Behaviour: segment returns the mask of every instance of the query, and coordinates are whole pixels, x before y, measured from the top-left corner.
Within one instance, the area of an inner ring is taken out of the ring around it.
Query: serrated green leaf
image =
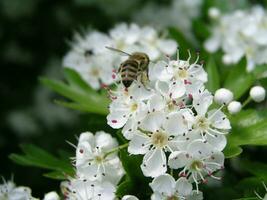
[[[72,102],[69,102],[58,100],[53,101],[58,105],[68,108],[75,110],[81,111],[84,112],[97,113],[100,111],[97,109],[95,109],[95,107],[87,105],[88,106],[84,106],[84,105]]]
[[[33,145],[29,144],[27,145],[21,145],[21,148],[24,154],[25,155],[11,154],[9,157],[10,159],[20,165],[36,167],[49,170],[57,171],[63,174],[73,175],[74,173],[73,167],[71,165],[69,161],[70,160],[64,160],[56,158],[56,157],[42,149]]]
[[[220,79],[217,67],[215,62],[212,57],[210,57],[206,66],[206,70],[208,74],[208,81],[206,85],[207,89],[212,92],[214,93],[219,87],[220,89]]]
[[[80,76],[75,70],[68,68],[64,68],[64,76],[67,80],[71,87],[72,87],[78,90],[82,90],[86,92],[92,92],[93,90]]]
[[[259,162],[243,161],[242,164],[243,169],[247,170],[249,172],[255,176],[262,180],[267,180],[267,165]]]
[[[43,174],[43,176],[49,178],[59,180],[66,180],[67,179],[67,175],[63,173],[60,171],[54,171],[47,173]]]
[[[234,66],[227,77],[224,84],[224,87],[232,91],[234,94],[235,99],[239,99],[242,95],[250,89],[253,84],[255,80],[255,76],[251,73],[248,73],[246,70],[246,64],[244,58],[240,63]]]
[[[106,96],[98,94],[97,92],[93,91],[89,92],[85,92],[72,87],[60,81],[47,79],[45,78],[41,78],[40,81],[45,85],[56,92],[63,96],[68,98],[73,101],[77,103],[81,106],[80,108],[89,110],[94,113],[101,114],[105,115],[109,113],[107,108],[109,103],[108,97],[107,99]],[[77,108],[77,107],[74,103],[74,105],[69,104],[65,104],[66,106],[73,107]]]

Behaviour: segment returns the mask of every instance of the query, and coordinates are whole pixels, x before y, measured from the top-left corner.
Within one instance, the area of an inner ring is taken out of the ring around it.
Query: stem
[[[126,143],[124,144],[112,149],[109,151],[105,153],[104,158],[105,158],[109,155],[118,151],[127,147],[128,147],[128,145],[130,144]]]
[[[243,109],[247,104],[251,102],[251,100],[252,100],[250,96],[244,101],[244,102],[242,106]]]

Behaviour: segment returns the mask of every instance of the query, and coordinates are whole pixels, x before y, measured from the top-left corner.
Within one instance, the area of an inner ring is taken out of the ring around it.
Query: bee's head
[[[148,55],[144,53],[140,52],[136,52],[132,54],[131,57],[133,59],[138,60],[136,61],[140,62],[140,67],[143,69],[141,70],[146,70],[150,61]]]

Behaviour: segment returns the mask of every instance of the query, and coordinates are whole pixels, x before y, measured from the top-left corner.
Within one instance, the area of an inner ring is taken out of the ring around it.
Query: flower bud
[[[211,19],[217,19],[220,15],[220,10],[219,9],[215,7],[212,7],[208,10],[208,14]]]
[[[215,102],[221,105],[223,104],[227,104],[233,100],[233,94],[230,90],[223,88],[218,89],[215,93],[214,98],[214,100]]]
[[[256,102],[262,102],[265,98],[266,93],[265,89],[261,86],[255,86],[251,88],[250,93],[250,97]]]
[[[56,192],[52,191],[53,192],[50,192],[46,194],[45,195],[44,200],[59,200],[60,199],[58,194]]]
[[[237,101],[233,101],[229,103],[228,107],[227,107],[230,114],[235,114],[239,112],[241,110],[242,106],[240,102]]]

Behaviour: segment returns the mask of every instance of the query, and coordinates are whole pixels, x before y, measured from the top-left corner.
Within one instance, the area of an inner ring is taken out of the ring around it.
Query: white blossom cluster
[[[179,29],[188,39],[193,39],[192,28],[192,21],[200,15],[201,11],[201,6],[204,0],[172,0],[170,5],[159,5],[155,3],[150,3],[143,7],[140,12],[136,13],[134,16],[134,20],[141,24],[152,24],[156,27],[161,29],[169,27],[175,27]],[[157,15],[154,14],[157,13]]]
[[[224,168],[224,155],[221,151],[225,148],[227,140],[225,136],[231,128],[230,123],[225,114],[221,111],[224,106],[224,104],[218,108],[211,107],[213,100],[212,94],[205,88],[204,84],[207,80],[207,75],[203,68],[202,64],[198,64],[198,59],[193,63],[190,62],[191,55],[187,60],[181,60],[178,56],[177,60],[161,60],[154,64],[150,62],[149,69],[149,81],[143,85],[135,80],[129,88],[124,88],[123,84],[118,84],[118,88],[110,93],[112,101],[109,107],[110,112],[107,118],[109,125],[116,129],[122,128],[122,133],[125,138],[129,140],[128,152],[133,155],[139,154],[144,155],[141,167],[142,171],[145,176],[155,178],[150,185],[154,192],[151,198],[154,199],[176,198],[183,199],[191,198],[196,199],[202,199],[202,195],[198,188],[198,184],[207,182],[207,177],[211,177],[215,179],[221,179],[213,174]],[[170,170],[182,177],[175,181],[169,174]],[[196,184],[196,191],[193,190],[192,183]]]
[[[210,52],[214,52],[221,48],[224,54],[222,59],[225,64],[233,64],[239,62],[241,58],[245,56],[247,61],[247,70],[250,71],[254,69],[256,65],[267,63],[267,16],[266,12],[261,6],[255,6],[248,10],[237,10],[232,13],[228,14],[218,14],[216,18],[216,22],[212,30],[212,34],[204,44],[205,48]]]
[[[148,26],[140,27],[135,24],[128,24],[123,23],[117,25],[106,34],[96,31],[90,31],[83,36],[79,34],[76,34],[72,47],[63,60],[63,66],[76,70],[87,83],[94,89],[100,89],[102,84],[107,85],[114,83],[116,78],[113,72],[118,70],[118,68],[122,60],[122,56],[113,52],[106,48],[107,47],[115,48],[130,54],[137,51],[146,52],[153,61],[160,59],[162,55],[172,55],[176,52],[177,44],[174,40],[162,38],[154,28]]]
[[[3,182],[4,183],[0,184],[0,199],[3,200],[38,200],[38,198],[36,198],[32,197],[31,190],[29,187],[20,186],[16,186],[14,182],[12,181],[5,181],[3,178]],[[43,199],[44,200],[58,200],[60,199],[57,193],[55,192],[50,192],[46,194],[45,195]]]
[[[124,173],[121,163],[117,154],[117,150],[118,144],[116,139],[112,138],[111,135],[102,131],[99,131],[94,134],[90,132],[85,132],[80,135],[77,147],[76,148],[76,154],[74,162],[76,169],[76,174],[75,178],[70,178],[69,181],[62,183],[62,189],[65,199],[74,200],[83,200],[87,199],[94,200],[111,200],[115,199],[116,186]]]

